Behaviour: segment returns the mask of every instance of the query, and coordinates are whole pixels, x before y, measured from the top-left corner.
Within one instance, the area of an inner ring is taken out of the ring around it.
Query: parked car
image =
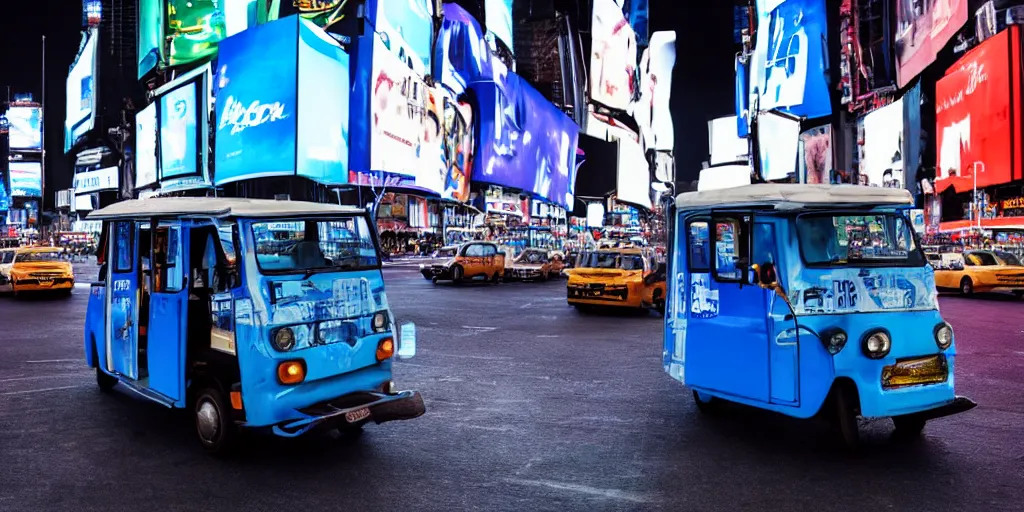
[[[62,250],[56,247],[21,247],[0,250],[0,292],[7,292],[18,295],[24,292],[58,292],[65,295],[71,295],[76,280],[71,263],[61,258]]]
[[[512,249],[504,248],[506,255],[505,277],[509,279],[524,280],[546,280],[560,274],[562,266],[561,259],[552,258],[546,249],[527,248],[515,258],[507,259]]]
[[[938,290],[957,290],[964,295],[970,295],[976,292],[1011,292],[1019,298],[1024,297],[1024,266],[1016,256],[1004,251],[975,250],[966,252],[962,255],[950,254],[943,255],[943,263],[935,271],[935,285]]]
[[[436,250],[432,253],[430,259],[425,262],[420,264],[419,267],[421,273],[425,279],[430,280],[433,278],[432,266],[437,265],[441,265],[455,257],[459,247],[456,244],[451,246],[446,246]]]
[[[445,280],[457,283],[475,279],[483,279],[498,282],[504,274],[505,264],[505,255],[499,248],[497,244],[490,242],[469,242],[458,247],[455,255],[442,263],[435,263],[421,270],[424,276],[432,280],[435,284],[439,281]]]

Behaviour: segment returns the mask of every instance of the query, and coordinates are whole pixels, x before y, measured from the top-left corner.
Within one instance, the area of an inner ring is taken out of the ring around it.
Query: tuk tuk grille
[[[911,386],[945,383],[949,378],[948,364],[944,355],[940,354],[935,356],[915,358],[900,359],[893,365],[885,366],[882,371],[881,378],[883,389],[894,389]]]

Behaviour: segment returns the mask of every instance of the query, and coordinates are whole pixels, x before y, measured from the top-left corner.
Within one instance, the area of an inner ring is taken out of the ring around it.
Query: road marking
[[[30,376],[12,378],[0,379],[0,383],[5,382],[11,382],[28,380],[49,379],[59,379],[64,378],[79,377],[85,374],[68,374],[66,375],[52,375]]]
[[[79,359],[54,359],[50,360],[40,360],[26,361],[26,363],[34,364],[45,363],[71,362],[77,362],[82,361]]]
[[[535,337],[540,338],[557,338],[560,336],[558,335],[538,335]]]
[[[85,385],[74,385],[72,386],[65,386],[39,389],[0,393],[0,396],[4,396],[19,395],[37,393],[51,391],[72,389],[75,388],[82,387]]]
[[[629,501],[636,503],[647,503],[653,501],[645,496],[614,489],[602,489],[584,485],[564,483],[544,480],[531,480],[512,478],[506,478],[505,481],[516,484],[550,488],[560,490],[572,491],[589,495],[622,500]]]
[[[88,289],[92,287],[93,286],[89,283],[75,283],[74,286],[75,289]]]
[[[519,307],[519,309],[526,309],[532,306],[533,304],[534,303],[530,302]]]
[[[463,329],[477,330],[486,331],[492,331],[498,329],[495,327],[486,327],[466,326],[462,326]]]
[[[465,358],[485,360],[503,361],[512,359],[512,357],[502,356],[478,356],[472,355],[454,354],[450,354],[436,353],[432,352],[431,355],[436,356],[438,355],[443,356],[461,358]]]

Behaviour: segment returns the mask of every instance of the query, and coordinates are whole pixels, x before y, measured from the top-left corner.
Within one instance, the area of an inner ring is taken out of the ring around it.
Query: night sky
[[[731,1],[686,2],[685,11],[678,0],[650,0],[650,31],[675,30],[677,34],[676,60],[671,105],[675,126],[675,149],[678,181],[695,180],[708,152],[707,120],[733,113],[733,13]],[[11,94],[30,91],[38,102],[42,95],[42,35],[46,36],[46,76],[47,84],[45,112],[47,159],[47,193],[71,186],[71,161],[63,155],[63,123],[65,107],[65,81],[69,67],[78,49],[82,17],[82,0],[9,0],[4,2],[5,12],[0,22],[0,90],[6,98],[6,86],[10,87]]]

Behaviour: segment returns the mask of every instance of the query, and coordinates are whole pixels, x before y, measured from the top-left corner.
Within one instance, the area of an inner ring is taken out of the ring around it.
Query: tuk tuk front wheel
[[[711,396],[704,396],[696,390],[693,390],[693,395],[694,401],[699,411],[704,414],[711,414],[717,411],[721,403],[719,399]]]
[[[833,403],[835,408],[834,410],[833,425],[836,437],[842,444],[848,448],[854,448],[858,446],[860,441],[859,430],[857,419],[856,400],[855,395],[848,389],[840,387],[837,391]]]
[[[103,392],[111,392],[118,382],[117,378],[114,377],[107,374],[98,368],[96,368],[96,378],[99,389]]]
[[[197,397],[194,403],[194,414],[198,437],[204,449],[209,453],[220,455],[228,452],[233,448],[237,441],[238,434],[230,419],[227,404],[221,392],[215,388],[205,388]]]
[[[914,439],[920,437],[926,424],[926,420],[913,417],[901,416],[891,418],[895,428],[894,436],[900,439]]]

